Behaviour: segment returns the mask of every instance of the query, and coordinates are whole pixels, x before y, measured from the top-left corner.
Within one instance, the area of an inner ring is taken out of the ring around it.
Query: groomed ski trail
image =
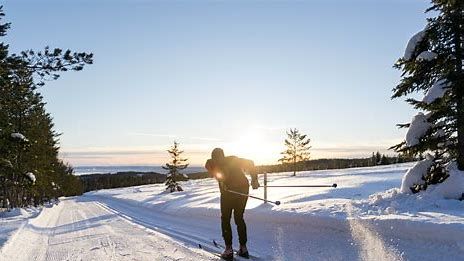
[[[367,261],[371,260],[384,261],[401,261],[403,260],[402,256],[398,253],[399,251],[392,246],[388,245],[384,241],[369,222],[365,222],[356,215],[355,209],[350,202],[347,206],[348,221],[350,228],[351,233],[356,245],[359,249],[360,253],[360,259]]]
[[[39,216],[31,220],[1,249],[0,260],[29,260],[48,260],[52,261],[65,260],[192,260],[217,260],[218,258],[204,251],[186,246],[173,240],[168,236],[136,226],[126,220],[102,207],[97,202],[87,200],[83,197],[63,199],[57,206],[44,209]]]

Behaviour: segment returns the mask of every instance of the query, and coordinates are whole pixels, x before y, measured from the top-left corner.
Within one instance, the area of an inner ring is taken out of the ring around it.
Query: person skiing
[[[247,240],[247,228],[243,217],[248,197],[230,192],[231,191],[247,194],[249,193],[249,182],[245,175],[244,171],[250,174],[252,178],[251,184],[253,189],[259,189],[259,184],[253,161],[247,159],[239,158],[235,156],[224,156],[224,151],[220,148],[215,148],[211,154],[211,159],[208,159],[205,166],[210,176],[216,178],[218,181],[221,194],[220,202],[221,214],[221,224],[222,234],[226,247],[221,257],[226,260],[233,260],[232,235],[232,231],[230,223],[231,216],[233,212],[238,234],[240,246],[237,254],[242,257],[249,258],[248,250],[246,246]]]

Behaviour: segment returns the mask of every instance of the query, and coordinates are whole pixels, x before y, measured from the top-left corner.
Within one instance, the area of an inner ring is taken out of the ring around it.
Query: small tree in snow
[[[309,146],[310,140],[306,135],[302,134],[296,129],[290,129],[287,133],[287,139],[285,141],[286,150],[280,153],[284,156],[278,161],[284,164],[291,164],[293,169],[293,176],[297,175],[296,174],[297,168],[296,164],[299,162],[306,161],[310,159],[310,155],[309,150],[312,146]]]
[[[186,169],[188,166],[187,159],[181,157],[181,153],[185,152],[179,149],[179,143],[175,140],[173,146],[167,151],[171,157],[171,161],[164,166],[163,165],[163,169],[168,170],[165,185],[166,183],[166,189],[171,192],[179,191],[183,191],[182,187],[178,183],[181,175],[185,178],[188,178],[187,175],[179,173],[180,171]]]
[[[457,161],[459,171],[464,169],[464,73],[463,69],[464,49],[464,1],[454,1],[432,0],[432,6],[427,11],[437,13],[436,17],[429,18],[425,29],[414,35],[408,43],[403,57],[394,66],[402,71],[402,78],[400,82],[393,90],[393,98],[407,96],[412,93],[419,92],[425,94],[422,99],[409,98],[405,100],[420,111],[409,124],[400,124],[399,126],[409,128],[404,142],[392,147],[396,151],[412,155],[429,154],[426,160],[431,161],[427,168],[423,168],[422,179],[411,187],[412,192],[427,189],[427,185],[439,183],[445,180],[448,175],[446,167],[452,161]]]

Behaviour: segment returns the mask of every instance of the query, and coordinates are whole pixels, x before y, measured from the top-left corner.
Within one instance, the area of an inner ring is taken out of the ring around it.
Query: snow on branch
[[[404,56],[403,56],[405,60],[410,60],[413,56],[417,46],[423,40],[425,36],[425,30],[422,30],[411,37],[411,38],[408,42],[407,46],[405,50]]]
[[[20,140],[24,142],[28,142],[29,141],[23,134],[19,133],[12,133],[11,136],[14,139]]]
[[[421,138],[425,135],[432,125],[427,119],[429,118],[421,112],[420,112],[415,116],[414,116],[411,123],[406,135],[406,143],[408,147],[414,146],[418,144],[419,144],[420,137]]]
[[[428,90],[422,101],[428,104],[430,104],[436,100],[437,99],[442,98],[449,89],[450,88],[446,88],[450,85],[449,82],[445,79],[441,79],[436,81],[432,87]]]
[[[30,180],[33,184],[34,183],[36,182],[36,178],[34,174],[31,172],[29,172],[25,174]]]
[[[421,61],[423,60],[427,61],[431,61],[437,58],[438,56],[438,54],[434,52],[428,51],[424,51],[420,53],[416,58],[417,61]]]

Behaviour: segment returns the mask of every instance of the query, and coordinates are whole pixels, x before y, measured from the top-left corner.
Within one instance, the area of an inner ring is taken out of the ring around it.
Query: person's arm
[[[205,167],[206,168],[208,172],[208,176],[213,178],[214,176],[215,178],[216,167],[214,165],[213,161],[210,159],[209,158],[206,162]]]
[[[241,168],[248,173],[251,177],[251,185],[253,189],[256,189],[260,187],[260,185],[258,181],[257,172],[253,161],[251,160],[239,158],[240,162]]]
[[[246,159],[242,158],[238,158],[238,161],[239,159],[241,169],[250,174],[254,174],[255,173],[255,169],[254,162],[251,160]]]

